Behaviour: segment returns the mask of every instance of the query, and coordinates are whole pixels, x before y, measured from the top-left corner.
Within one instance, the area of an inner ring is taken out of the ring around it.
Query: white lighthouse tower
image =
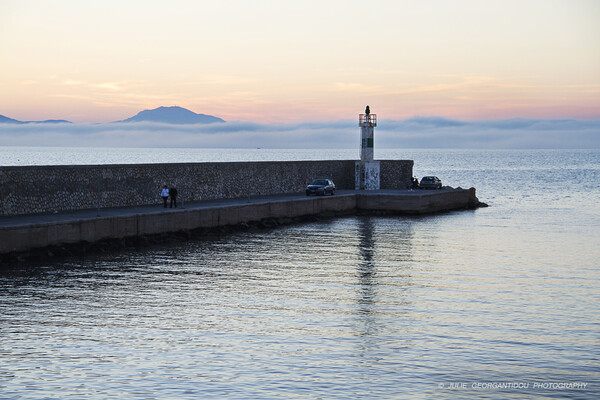
[[[359,125],[361,129],[361,139],[360,160],[355,163],[355,186],[356,190],[376,190],[380,189],[380,161],[374,161],[374,129],[377,125],[377,118],[376,114],[371,114],[369,106],[367,104],[365,114],[359,114]]]

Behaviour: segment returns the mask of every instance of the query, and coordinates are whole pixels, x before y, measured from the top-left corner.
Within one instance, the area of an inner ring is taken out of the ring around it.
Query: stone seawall
[[[10,260],[32,250],[58,247],[47,251],[62,253],[87,251],[91,244],[105,240],[116,240],[129,239],[136,243],[154,235],[181,234],[184,238],[207,229],[237,227],[255,223],[271,226],[313,216],[324,216],[347,215],[356,213],[377,214],[419,214],[462,209],[471,209],[481,206],[475,194],[475,189],[445,188],[441,190],[421,191],[397,190],[365,191],[341,191],[334,196],[306,196],[302,193],[242,199],[213,200],[191,203],[186,208],[170,209],[152,206],[129,207],[103,210],[99,216],[94,211],[80,211],[71,213],[0,218],[0,268],[3,260]],[[71,250],[59,248],[69,246]]]
[[[176,186],[179,192],[178,201],[194,201],[301,192],[313,178],[326,177],[333,179],[339,189],[354,189],[355,160],[325,161],[249,162],[108,165],[0,167],[0,216],[58,212],[99,208],[160,204],[159,192],[163,185]],[[405,189],[409,187],[413,168],[413,160],[381,160],[381,189]]]

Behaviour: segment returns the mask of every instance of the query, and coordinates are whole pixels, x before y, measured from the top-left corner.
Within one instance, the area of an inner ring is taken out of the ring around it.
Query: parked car
[[[438,177],[434,176],[426,176],[421,179],[421,181],[419,185],[420,189],[441,189],[442,187],[442,182]]]
[[[316,179],[309,184],[306,189],[306,195],[308,196],[312,194],[319,195],[324,195],[328,193],[332,196],[335,192],[336,187],[332,180],[328,179]]]

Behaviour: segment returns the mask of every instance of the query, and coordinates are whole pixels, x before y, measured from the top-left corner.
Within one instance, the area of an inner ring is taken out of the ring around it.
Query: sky
[[[417,116],[469,121],[513,119],[511,118],[600,120],[600,0],[424,0],[420,1],[386,0],[355,1],[351,0],[227,0],[211,1],[189,0],[158,1],[150,0],[89,1],[73,0],[0,0],[0,114],[19,120],[64,119],[78,123],[91,124],[125,119],[144,109],[177,105],[197,112],[257,126],[272,124],[291,127],[307,122],[320,122],[325,126],[332,121],[355,120],[368,103],[381,120],[399,121]]]

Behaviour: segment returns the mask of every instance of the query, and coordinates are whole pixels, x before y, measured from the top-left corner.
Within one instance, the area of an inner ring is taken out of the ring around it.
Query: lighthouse
[[[361,137],[360,160],[355,163],[355,190],[378,190],[380,187],[380,161],[374,161],[374,129],[377,125],[377,115],[370,112],[370,108],[367,104],[364,114],[359,114],[359,126],[361,130]]]

